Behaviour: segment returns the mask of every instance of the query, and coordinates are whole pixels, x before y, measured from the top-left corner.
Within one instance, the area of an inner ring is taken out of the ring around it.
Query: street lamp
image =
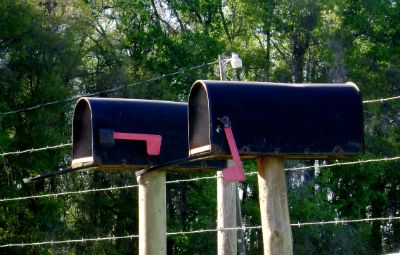
[[[226,75],[226,71],[225,66],[229,61],[233,69],[241,68],[242,66],[242,61],[239,56],[238,54],[234,53],[233,52],[231,58],[225,58],[225,56],[224,54],[220,54],[219,56],[219,60],[220,76],[221,81],[227,80]]]
[[[232,53],[232,56],[230,60],[232,68],[237,69],[237,68],[241,68],[242,66],[242,61],[239,56],[238,54],[234,53]]]

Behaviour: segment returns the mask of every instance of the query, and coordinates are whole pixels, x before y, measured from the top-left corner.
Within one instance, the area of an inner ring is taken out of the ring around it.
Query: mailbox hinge
[[[229,117],[225,116],[221,118],[218,118],[222,123],[224,127],[224,130],[228,143],[234,163],[234,165],[226,168],[223,171],[223,178],[225,182],[232,182],[243,181],[245,180],[245,176],[243,167],[239,154],[232,130],[232,125],[230,120]]]

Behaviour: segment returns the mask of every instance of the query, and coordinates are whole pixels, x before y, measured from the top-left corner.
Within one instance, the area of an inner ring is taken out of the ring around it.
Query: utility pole
[[[217,221],[218,229],[223,228],[237,227],[239,222],[241,224],[240,201],[238,193],[237,183],[225,183],[223,180],[223,176],[222,171],[217,171],[217,205],[218,215]],[[238,231],[218,231],[218,255],[224,255],[237,254],[238,244]],[[220,79],[223,81],[227,80],[226,73],[226,59],[224,53],[219,56]],[[227,166],[233,166],[234,164],[233,160],[227,160]],[[236,66],[233,65],[234,68],[241,67],[241,61],[237,55],[232,55],[238,58],[235,60],[240,60],[240,65]],[[240,240],[242,245],[244,245],[244,241],[242,237]]]

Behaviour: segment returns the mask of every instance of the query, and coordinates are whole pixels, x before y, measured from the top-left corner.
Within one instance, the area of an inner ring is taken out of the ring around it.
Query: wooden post
[[[154,171],[138,177],[139,189],[139,255],[166,255],[166,211],[166,171]]]
[[[235,227],[237,226],[236,209],[236,205],[237,183],[224,183],[222,175],[222,171],[219,171],[217,181],[217,198],[218,206],[217,204],[218,216],[217,221],[218,229],[222,228]],[[226,255],[237,254],[237,231],[232,230],[230,231],[218,231],[217,238],[218,236],[218,255]],[[228,166],[233,164],[233,160],[228,160]]]
[[[258,158],[258,175],[259,197],[262,227],[263,236],[264,252],[265,255],[284,255],[293,254],[292,241],[292,236],[290,224],[287,196],[286,182],[284,170],[284,161],[282,158],[272,157]]]

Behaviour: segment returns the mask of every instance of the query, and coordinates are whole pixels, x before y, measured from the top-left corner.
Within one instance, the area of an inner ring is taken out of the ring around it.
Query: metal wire
[[[382,98],[378,99],[366,100],[363,101],[364,104],[373,103],[378,103],[378,102],[382,103],[388,101],[395,100],[399,100],[400,98],[400,96],[393,96],[395,97]]]
[[[31,196],[8,198],[0,199],[0,202],[18,201],[23,200],[41,198],[57,197],[69,195],[83,194],[86,193],[99,192],[117,190],[125,189],[129,189],[138,187],[138,185],[127,185],[123,186],[116,186],[105,188],[81,190],[82,191],[70,191],[58,193],[51,194],[47,194]]]
[[[214,229],[204,229],[189,231],[183,231],[173,232],[167,233],[167,236],[182,235],[196,234],[203,233],[217,232],[236,231],[240,230],[242,231],[246,231],[256,229],[260,229],[263,227],[261,226],[256,226],[248,227],[244,226],[242,227],[229,227]]]
[[[191,182],[195,182],[203,180],[207,180],[216,179],[217,177],[217,175],[212,175],[214,176],[199,177],[195,178],[185,179],[177,180],[167,181],[166,184],[173,184],[178,183]]]
[[[295,223],[291,223],[290,226],[295,227],[300,227],[318,225],[325,225],[355,223],[365,222],[380,221],[385,221],[400,220],[400,217],[380,217],[376,218],[366,218],[362,219],[344,220],[321,221],[315,222],[309,222],[299,223],[301,222]],[[238,230],[245,231],[257,229],[262,229],[262,225],[257,225],[259,226],[254,226],[248,227],[244,226],[240,227],[233,227],[213,229],[205,229],[190,231],[181,231],[169,233],[167,233],[167,236],[179,235],[183,235],[203,233],[211,232],[224,231],[236,231]]]
[[[346,220],[342,220],[322,221],[316,222],[296,223],[292,223],[291,226],[295,226],[299,227],[317,225],[321,225],[338,224],[355,223],[364,222],[381,221],[385,221],[400,220],[400,217],[379,217],[377,218],[368,218],[360,219]]]
[[[139,185],[126,185],[124,186],[117,186],[105,188],[96,189],[92,189],[77,191],[73,191],[65,192],[50,194],[37,195],[20,197],[10,198],[6,198],[0,199],[0,202],[5,202],[25,200],[29,199],[44,198],[56,197],[69,195],[82,194],[86,193],[106,191],[124,189],[136,188]],[[335,167],[338,166],[351,165],[380,162],[395,161],[400,160],[400,156],[396,156],[398,157],[386,158],[374,159],[354,161],[350,162],[340,162],[331,164],[321,165],[318,167],[321,168]],[[209,180],[216,179],[218,175],[212,175],[214,176],[209,176],[177,180],[167,181],[166,184],[175,184],[180,183],[195,182],[205,180]],[[302,170],[311,169],[315,166],[305,166],[301,167],[286,168],[285,171],[298,171]],[[256,175],[258,173],[255,171],[251,172],[245,174],[248,176]]]
[[[0,115],[8,115],[32,110],[64,102],[66,102],[78,99],[83,96],[89,97],[91,96],[95,96],[103,93],[107,93],[119,90],[128,88],[130,87],[142,85],[147,83],[164,79],[164,78],[173,76],[184,73],[190,71],[202,68],[202,67],[209,66],[220,62],[216,61],[212,61],[214,62],[211,62],[195,66],[167,74],[141,81],[133,83],[128,85],[120,86],[113,88],[99,91],[80,96],[77,96],[66,99],[49,102],[21,109],[4,112],[0,113]]]
[[[89,193],[96,192],[108,191],[125,189],[129,189],[138,187],[138,185],[126,185],[124,186],[114,186],[106,188],[92,189],[83,190],[79,191],[70,191],[57,193],[38,195],[10,198],[6,198],[0,199],[0,202],[5,202],[18,201],[31,199],[44,198],[58,197],[62,196],[73,195]],[[211,179],[215,179],[217,177],[215,176],[209,176],[205,177],[202,177],[186,179],[179,180],[167,181],[166,184],[171,184],[189,182],[193,182],[203,180]]]
[[[102,93],[107,93],[119,90],[128,88],[134,86],[136,86],[155,81],[163,79],[167,77],[174,76],[185,72],[194,70],[199,69],[203,67],[208,66],[219,63],[219,60],[199,65],[167,74],[141,81],[134,83],[128,85],[120,86],[113,88],[99,91],[80,96],[71,97],[71,98],[53,101],[25,108],[0,113],[0,115],[8,115],[32,110],[64,102],[66,102],[78,99],[83,96],[88,96],[86,97],[94,96],[98,95]],[[388,101],[400,99],[400,96],[396,96],[392,97],[367,100],[362,101],[364,104],[380,102],[381,103]]]
[[[326,168],[340,166],[353,165],[369,163],[383,162],[390,161],[395,161],[400,160],[400,156],[395,156],[397,157],[386,158],[388,157],[377,159],[372,159],[355,161],[347,162],[339,162],[331,164],[320,165],[319,168]],[[287,171],[294,171],[310,169],[314,168],[316,166],[307,166],[303,167],[296,167],[284,169]]]
[[[8,244],[0,245],[0,248],[17,247],[35,246],[42,245],[54,245],[58,244],[81,243],[87,242],[106,241],[113,241],[121,239],[129,239],[138,238],[140,235],[127,235],[125,236],[114,236],[91,238],[87,238],[67,240],[51,241],[36,242],[26,243],[12,243]],[[400,217],[381,217],[377,218],[370,218],[347,220],[343,220],[321,221],[315,222],[293,223],[289,225],[292,227],[300,227],[320,225],[333,225],[352,223],[368,222],[377,221],[387,221],[400,220]],[[186,235],[206,233],[222,231],[239,231],[237,230],[245,231],[257,229],[262,229],[261,225],[255,226],[245,227],[247,226],[237,227],[222,228],[212,229],[204,229],[189,231],[182,231],[172,232],[166,233],[167,236]]]
[[[0,156],[5,157],[3,156],[13,155],[17,155],[27,153],[37,152],[42,151],[61,148],[72,146],[72,143],[67,143],[65,144],[61,144],[53,146],[48,146],[40,148],[33,148],[21,151],[7,152],[1,153]]]
[[[349,165],[353,165],[369,163],[383,162],[390,161],[395,161],[400,160],[400,156],[395,156],[397,157],[386,158],[388,157],[376,159],[361,160],[348,162],[339,162],[331,164],[327,164],[318,166],[318,168],[325,168],[341,166]],[[315,168],[315,166],[301,166],[303,167],[299,167],[285,168],[285,171],[300,171],[304,170],[311,169]],[[250,172],[248,173],[245,174],[250,176],[258,174],[256,173],[258,172]]]
[[[136,235],[129,235],[125,236],[112,236],[106,237],[88,238],[65,240],[55,241],[55,240],[39,242],[25,243],[19,243],[0,245],[0,248],[17,247],[35,246],[44,245],[45,245],[68,244],[73,243],[98,242],[96,241],[113,241],[121,239],[130,239],[137,238],[140,236]]]

